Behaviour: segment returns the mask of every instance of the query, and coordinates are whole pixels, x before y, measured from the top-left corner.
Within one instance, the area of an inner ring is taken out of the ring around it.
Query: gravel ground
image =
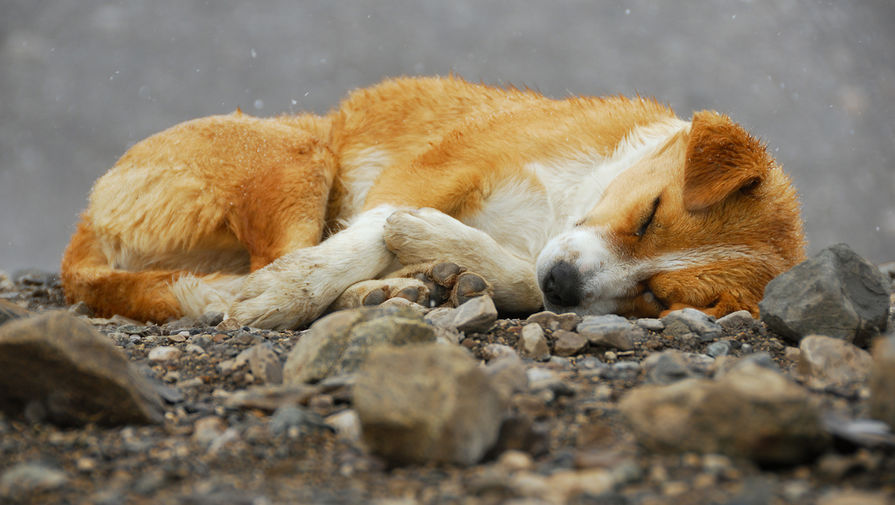
[[[340,413],[351,409],[350,384],[337,381],[304,389],[298,407],[277,409],[258,400],[233,407],[233,394],[264,381],[229,361],[253,345],[268,342],[281,363],[304,333],[300,331],[272,331],[204,325],[215,321],[147,326],[124,320],[93,319],[80,314],[122,350],[132,362],[158,380],[167,401],[163,425],[145,426],[63,428],[0,416],[0,500],[4,503],[88,503],[269,504],[288,503],[357,504],[474,503],[550,503],[553,495],[575,504],[804,504],[889,503],[895,496],[895,457],[890,446],[839,439],[815,459],[799,464],[763,468],[749,460],[695,452],[657,454],[640,447],[618,408],[619,400],[646,380],[643,362],[649,356],[671,348],[694,354],[707,375],[715,364],[711,355],[739,357],[766,351],[783,372],[805,387],[824,409],[852,419],[866,417],[867,384],[812,387],[794,370],[798,352],[759,323],[707,341],[671,338],[649,330],[626,351],[588,347],[568,358],[554,356],[544,361],[524,360],[531,388],[511,397],[512,414],[531,421],[518,450],[509,450],[475,466],[428,465],[391,468],[382,460],[366,453],[349,429],[336,428]],[[56,276],[33,271],[0,285],[0,298],[37,312],[65,307]],[[525,320],[500,318],[486,333],[467,333],[459,342],[483,362],[492,360],[498,343],[516,349]],[[544,334],[555,354],[560,330],[547,329]],[[593,485],[597,475],[612,475],[610,488]],[[566,492],[576,477],[582,490]],[[539,388],[531,378],[546,378]]]

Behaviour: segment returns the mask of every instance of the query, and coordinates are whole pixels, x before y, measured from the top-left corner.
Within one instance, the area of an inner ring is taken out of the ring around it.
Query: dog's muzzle
[[[540,287],[547,301],[552,305],[562,307],[573,307],[578,306],[581,302],[581,280],[579,270],[569,262],[561,261],[554,264],[547,273],[540,281]]]

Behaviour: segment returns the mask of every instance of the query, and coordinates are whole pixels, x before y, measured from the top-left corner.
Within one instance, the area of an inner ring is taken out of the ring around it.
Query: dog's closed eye
[[[660,197],[656,197],[653,202],[650,210],[648,215],[646,215],[644,219],[641,220],[639,225],[637,229],[634,234],[637,238],[642,238],[652,223],[660,203]]]

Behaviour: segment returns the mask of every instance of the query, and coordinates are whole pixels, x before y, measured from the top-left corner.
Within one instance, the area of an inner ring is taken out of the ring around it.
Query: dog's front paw
[[[358,282],[346,289],[327,310],[333,311],[364,306],[371,306],[378,305],[390,299],[401,298],[428,307],[429,299],[429,290],[423,282],[412,278],[390,278],[386,279],[377,279]]]
[[[414,210],[399,210],[390,215],[387,219],[384,230],[384,238],[387,248],[396,255],[399,261],[405,265],[422,263],[447,258],[457,246],[456,239],[464,234],[465,225],[453,218],[439,211],[429,208],[423,208]]]
[[[460,305],[472,298],[487,294],[493,297],[493,288],[485,278],[478,274],[451,262],[433,262],[407,266],[390,275],[390,277],[405,277],[418,280],[426,287],[429,295],[428,305],[433,306],[449,305],[455,307]]]
[[[280,272],[272,272],[262,269],[250,275],[236,296],[228,312],[230,317],[236,319],[241,325],[272,329],[290,329],[308,323],[320,315],[325,307],[314,306],[312,296],[296,282],[292,282]]]

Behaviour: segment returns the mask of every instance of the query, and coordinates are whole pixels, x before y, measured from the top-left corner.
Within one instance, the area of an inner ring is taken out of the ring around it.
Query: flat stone
[[[340,375],[355,372],[371,350],[382,345],[403,345],[413,343],[435,342],[437,335],[435,327],[427,322],[416,311],[402,307],[390,306],[344,310],[328,315],[314,323],[296,344],[288,356],[283,371],[283,383],[296,384],[319,381],[331,375]]]
[[[871,354],[843,340],[822,336],[807,336],[801,340],[799,347],[798,370],[813,385],[821,387],[829,384],[838,385],[845,385],[855,383],[865,383],[870,375],[872,361]]]
[[[822,425],[817,407],[805,390],[781,374],[753,363],[748,362],[731,370],[719,380],[686,379],[667,386],[646,385],[636,388],[623,398],[620,407],[637,439],[644,446],[654,451],[669,452],[721,453],[733,457],[747,457],[760,464],[796,464],[808,461],[825,449],[828,437]]]
[[[599,316],[585,316],[577,326],[577,332],[588,340],[590,344],[596,347],[614,349],[625,351],[633,349],[633,340],[645,337],[645,330],[620,316],[611,314]]]
[[[521,392],[527,390],[529,385],[526,369],[521,359],[515,354],[512,356],[497,360],[490,363],[484,369],[490,380],[492,386],[499,393],[501,398],[508,401],[514,393]]]
[[[254,409],[272,413],[281,406],[305,404],[315,395],[320,393],[321,385],[302,385],[276,385],[254,386],[235,392],[224,400],[224,406],[230,408]]]
[[[545,360],[549,358],[550,354],[548,344],[542,328],[539,324],[526,324],[522,329],[520,337],[518,341],[518,350],[521,357],[537,360]]]
[[[576,332],[559,329],[553,332],[554,342],[554,354],[565,357],[577,355],[585,349],[588,343],[588,339]]]
[[[895,336],[889,336],[884,338],[880,338],[875,341],[872,351],[873,362],[870,379],[870,398],[869,402],[870,414],[873,418],[885,421],[895,432],[895,381]]]
[[[287,434],[293,437],[301,434],[312,433],[316,431],[323,430],[335,431],[333,427],[329,426],[320,415],[306,408],[296,405],[283,405],[275,411],[271,417],[269,426],[272,434],[277,435]]]
[[[581,320],[581,316],[574,313],[567,313],[559,314],[549,311],[543,311],[531,315],[526,319],[525,323],[536,323],[542,326],[543,329],[552,331],[559,330],[574,331]]]
[[[674,311],[661,318],[665,326],[663,334],[667,336],[679,338],[685,338],[692,336],[699,340],[704,342],[714,340],[723,336],[723,329],[714,319],[703,312],[692,308],[684,308],[684,309]]]
[[[642,366],[646,375],[646,382],[653,384],[669,384],[697,376],[689,367],[686,356],[683,352],[675,350],[666,350],[659,353],[655,353],[650,355],[643,361]]]
[[[822,335],[842,339],[861,347],[867,347],[870,339],[886,329],[890,302],[891,284],[876,267],[858,255],[845,244],[837,244],[826,249],[775,278],[766,286],[764,299],[759,303],[762,320],[770,330],[796,343],[808,335]]]
[[[834,489],[823,494],[817,501],[817,505],[891,505],[891,497],[890,493],[884,491],[856,490],[838,490]]]
[[[154,362],[166,362],[176,360],[182,355],[182,351],[175,347],[171,346],[159,346],[151,349],[148,354],[149,361]]]
[[[513,357],[518,357],[517,352],[511,347],[507,345],[494,343],[485,345],[482,351],[483,356],[486,360],[490,361]]]
[[[23,500],[30,494],[54,490],[64,486],[69,480],[67,474],[62,471],[37,463],[21,463],[5,470],[0,477],[0,497],[10,498],[15,501]]]
[[[491,297],[487,295],[484,295],[470,299],[455,309],[452,324],[458,330],[464,332],[484,332],[488,331],[497,319],[498,313]]]
[[[492,385],[488,376],[465,350],[458,347],[432,344],[400,347],[383,347],[375,350],[364,363],[354,388],[353,402],[361,423],[363,439],[370,451],[382,457],[391,465],[435,463],[470,465],[478,462],[495,443],[507,408],[501,395]]]
[[[124,354],[88,323],[63,311],[53,311],[29,318],[10,322],[0,327],[0,409],[12,417],[22,417],[26,412],[31,420],[45,420],[64,425],[80,425],[92,422],[104,425],[159,423],[163,421],[163,402],[157,390],[147,378],[130,364]]]
[[[334,429],[336,433],[339,437],[352,442],[356,442],[360,440],[361,434],[361,427],[359,417],[354,409],[346,409],[326,417],[325,422]]]
[[[640,318],[635,321],[637,325],[646,330],[657,332],[661,332],[664,330],[665,326],[661,319],[655,318]]]
[[[208,416],[197,420],[194,424],[193,434],[192,438],[201,446],[208,447],[226,431],[227,426],[222,418],[215,416]]]
[[[237,355],[237,364],[244,362],[248,363],[252,375],[263,383],[275,385],[283,383],[283,370],[279,358],[273,350],[272,346],[268,343],[257,344]]]
[[[8,321],[32,316],[31,312],[9,301],[0,299],[0,325]]]
[[[731,349],[731,344],[727,341],[720,341],[711,343],[706,349],[706,354],[712,357],[717,357],[724,356],[728,355]]]
[[[726,332],[733,333],[740,331],[756,329],[758,326],[758,320],[756,320],[748,310],[741,310],[726,315],[717,320],[718,325],[722,327]]]

